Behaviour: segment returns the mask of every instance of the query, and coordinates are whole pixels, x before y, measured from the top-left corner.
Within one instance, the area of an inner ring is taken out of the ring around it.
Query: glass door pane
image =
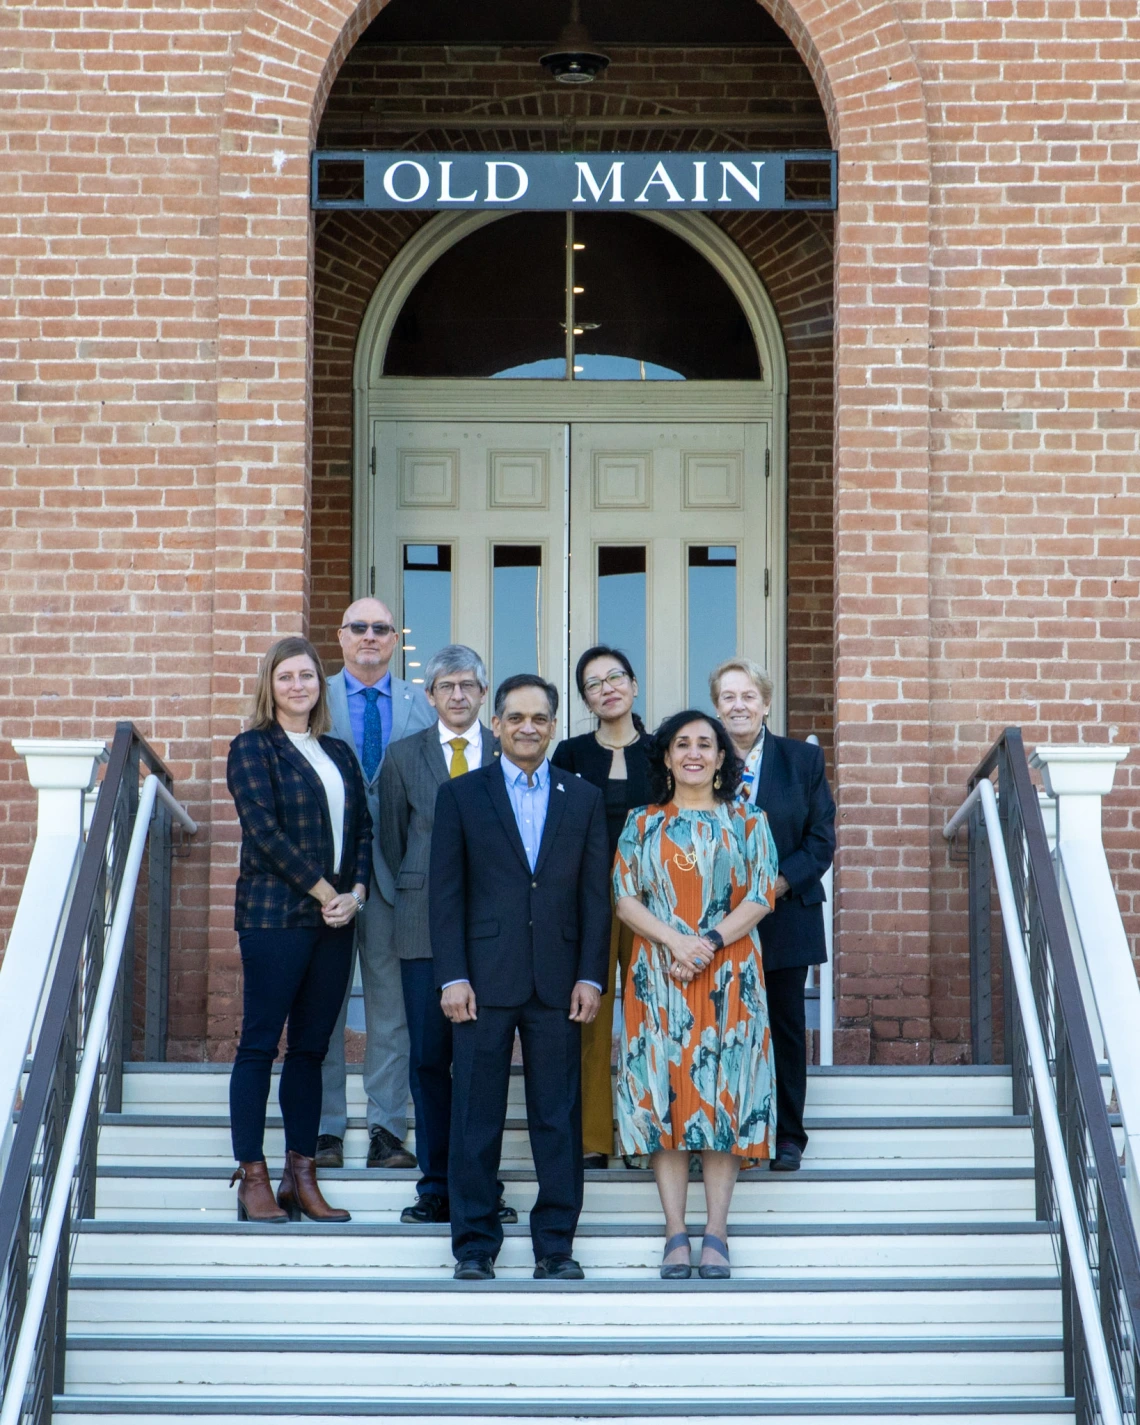
[[[692,545],[688,549],[687,624],[689,706],[696,708],[711,707],[708,686],[708,674],[718,663],[737,655],[737,549],[735,545]]]
[[[449,544],[405,544],[403,550],[402,599],[403,621],[402,655],[403,676],[413,683],[423,684],[423,669],[434,653],[452,641],[452,550]]]
[[[644,545],[598,546],[597,623],[597,639],[599,643],[620,649],[627,654],[639,678],[639,690],[633,708],[644,717],[644,682],[646,678],[646,589],[647,551]]]
[[[535,673],[547,677],[542,661],[542,547],[538,545],[497,544],[493,547],[492,620],[492,691],[507,677],[520,673]]]

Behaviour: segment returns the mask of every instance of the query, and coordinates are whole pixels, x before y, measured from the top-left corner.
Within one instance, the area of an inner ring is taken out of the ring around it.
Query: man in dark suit
[[[779,860],[775,908],[760,926],[777,1091],[777,1140],[773,1171],[797,1171],[808,1140],[802,1124],[807,1082],[804,994],[808,967],[826,961],[822,877],[834,858],[836,809],[827,782],[822,748],[773,734],[764,727],[772,696],[772,681],[752,660],[737,658],[722,664],[710,674],[710,692],[719,716],[746,766],[740,795],[760,807],[767,816]]]
[[[409,1073],[416,1122],[416,1154],[421,1174],[415,1203],[402,1211],[404,1223],[442,1223],[450,1221],[448,1168],[452,1089],[452,1025],[443,1012],[435,982],[429,926],[429,879],[431,841],[438,790],[446,781],[479,769],[499,755],[498,743],[478,718],[488,687],[486,668],[476,651],[462,645],[447,645],[434,654],[424,667],[424,690],[439,719],[435,724],[390,746],[380,774],[380,847],[394,880],[394,941],[399,960],[410,1050]],[[517,1211],[501,1202],[497,1211],[502,1222],[518,1222]]]
[[[580,1026],[596,1017],[609,960],[610,907],[608,842],[602,794],[588,782],[552,771],[546,755],[555,729],[558,691],[535,675],[516,675],[497,689],[492,727],[501,744],[501,758],[439,787],[430,861],[430,929],[436,980],[443,1010],[453,1025],[453,1097],[449,1173],[452,1238],[457,1280],[490,1280],[503,1237],[497,1185],[515,1031],[522,1042],[528,1128],[538,1181],[538,1195],[529,1218],[538,1279],[578,1279],[584,1274],[571,1253],[584,1193],[581,1133]]]

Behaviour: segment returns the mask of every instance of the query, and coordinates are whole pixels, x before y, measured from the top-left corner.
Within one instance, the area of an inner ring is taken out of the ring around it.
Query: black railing
[[[1140,1367],[1140,1258],[1074,956],[1036,790],[1032,782],[1020,729],[1008,728],[971,775],[969,788],[995,776],[1002,833],[1021,933],[1029,960],[1034,1001],[1053,1078],[1069,1173],[1100,1305],[1100,1316],[1121,1414],[1129,1425],[1137,1421],[1137,1383]],[[994,1048],[992,956],[993,923],[991,850],[980,801],[975,801],[968,821],[971,1011],[975,1063],[992,1063]],[[1040,1119],[1005,935],[1002,931],[1002,1044],[1005,1062],[1012,1066],[1014,1113],[1030,1115],[1033,1126],[1037,1218],[1058,1222],[1053,1176]],[[1066,1393],[1075,1398],[1077,1425],[1092,1425],[1103,1418],[1097,1402],[1064,1233],[1058,1232],[1063,1303]]]
[[[118,723],[81,860],[0,1189],[0,1250],[3,1254],[3,1296],[0,1307],[0,1399],[6,1392],[17,1340],[22,1325],[30,1278],[38,1259],[40,1226],[56,1184],[63,1139],[72,1106],[77,1072],[102,971],[106,938],[121,888],[126,858],[138,811],[141,769],[145,767],[170,789],[173,780],[163,762],[128,721]],[[133,987],[138,949],[132,913],[113,1008],[71,1188],[71,1219],[89,1218],[95,1215],[98,1113],[121,1109],[123,1061],[131,1057]],[[149,838],[146,905],[145,992],[142,1035],[146,1058],[164,1059],[170,930],[172,831],[170,811],[159,798],[155,805]],[[60,1240],[48,1300],[40,1322],[34,1363],[25,1394],[24,1422],[43,1425],[52,1418],[52,1396],[63,1389],[71,1233],[65,1230]]]

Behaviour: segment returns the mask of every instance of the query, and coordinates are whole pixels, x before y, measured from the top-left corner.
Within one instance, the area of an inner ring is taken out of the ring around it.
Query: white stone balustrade
[[[53,960],[83,843],[85,794],[94,787],[98,768],[108,755],[100,740],[18,739],[11,746],[24,759],[30,783],[38,792],[36,839],[0,971],[0,1169],[6,1159],[13,1126],[13,1118],[28,1048],[41,1004],[46,977]]]
[[[1111,792],[1117,764],[1127,758],[1130,748],[1116,745],[1038,746],[1030,763],[1041,770],[1047,793],[1057,801],[1056,858],[1064,907],[1083,985],[1094,1046],[1108,1061],[1124,1126],[1126,1176],[1133,1219],[1140,1233],[1140,988],[1102,841],[1102,799]]]

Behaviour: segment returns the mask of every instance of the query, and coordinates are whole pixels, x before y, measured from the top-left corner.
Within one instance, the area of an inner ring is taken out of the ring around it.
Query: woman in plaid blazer
[[[243,832],[234,911],[243,967],[243,1027],[230,1082],[231,1129],[237,1168],[239,1221],[282,1221],[304,1216],[317,1221],[347,1221],[349,1213],[328,1207],[317,1184],[314,1160],[321,1105],[321,1068],[348,984],[356,913],[363,908],[372,866],[372,827],[361,773],[352,750],[331,735],[324,670],[314,647],[304,638],[285,638],[270,648],[259,671],[252,726],[232,741],[226,779]],[[262,1148],[272,1067],[283,1028],[288,1030],[279,1097],[285,1129],[285,1167],[275,1201]]]

